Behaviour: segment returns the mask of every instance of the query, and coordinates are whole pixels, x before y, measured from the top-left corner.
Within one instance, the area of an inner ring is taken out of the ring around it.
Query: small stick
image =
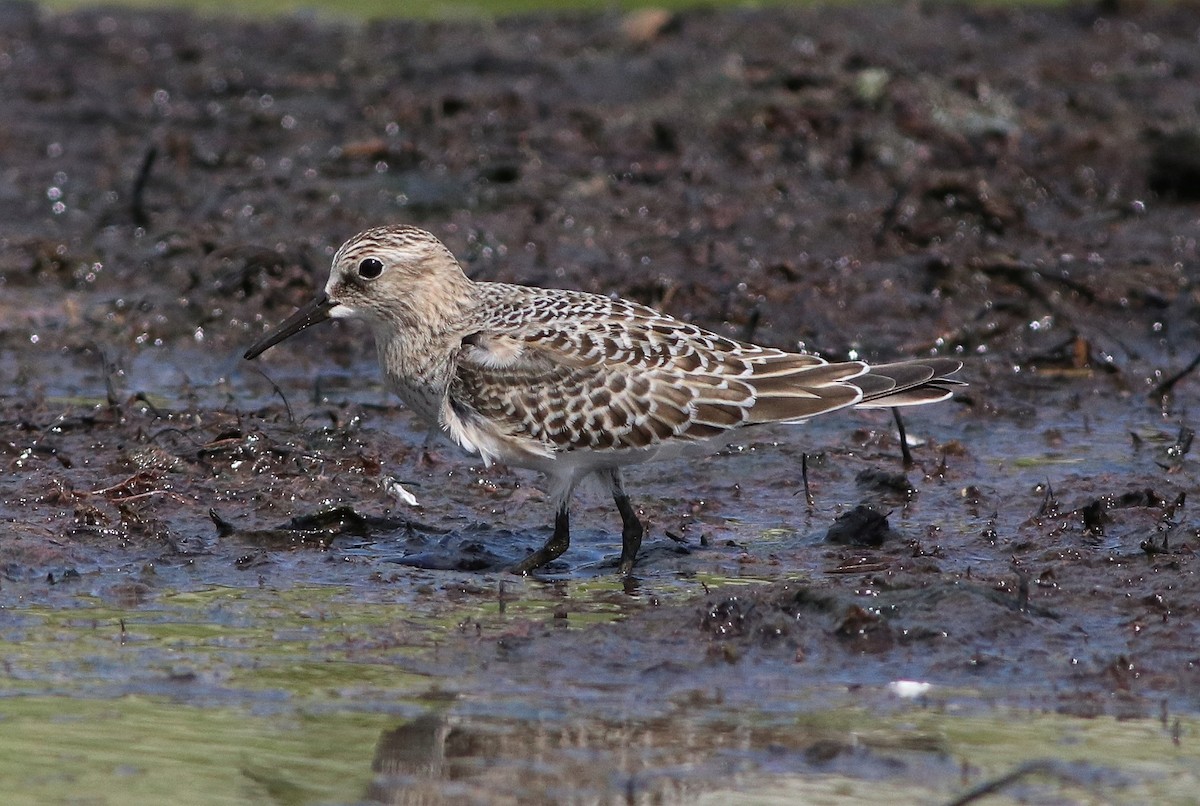
[[[1196,354],[1198,355],[1183,369],[1165,379],[1154,387],[1149,396],[1152,398],[1157,398],[1160,402],[1172,391],[1174,386],[1181,380],[1196,369],[1200,364],[1200,354]]]
[[[1009,773],[990,780],[983,783],[959,797],[949,802],[948,806],[964,806],[1000,791],[1023,778],[1036,774],[1042,774],[1054,776],[1064,780],[1070,780],[1070,776],[1064,773],[1059,764],[1048,760],[1033,760],[1020,765]]]
[[[1011,568],[1018,577],[1018,587],[1017,598],[1018,610],[1021,612],[1027,612],[1029,607],[1030,585],[1029,584],[1029,574],[1014,563]]]
[[[123,487],[127,487],[142,478],[148,478],[149,476],[143,472],[139,471],[121,481],[107,487],[92,490],[87,493],[89,495],[103,495],[117,490]]]
[[[110,370],[111,368],[106,355],[103,349],[97,345],[96,349],[101,360],[105,383],[107,404],[109,408],[119,411],[119,403],[113,382]]]
[[[157,489],[121,497],[114,497],[110,499],[114,504],[119,504],[151,497],[157,495],[164,495],[169,496],[179,503],[187,504],[188,500],[181,495],[173,491]]]
[[[143,403],[154,417],[160,419],[164,418],[165,415],[151,402],[143,392],[139,392],[134,395],[134,400],[138,402]]]
[[[285,407],[289,424],[295,425],[294,416],[286,397],[280,387],[264,372],[256,368],[255,371],[259,373],[272,387],[274,391],[281,399]]]
[[[1049,516],[1054,507],[1052,486],[1047,479],[1046,487],[1046,491],[1041,505],[1033,518],[1038,519]]]
[[[807,452],[803,452],[801,464],[803,487],[807,506],[810,511],[814,510],[815,503],[809,485],[808,475]]]
[[[141,228],[149,225],[149,219],[144,206],[144,191],[158,154],[158,148],[156,144],[151,144],[145,153],[138,173],[136,177],[132,188],[130,210],[134,223]]]

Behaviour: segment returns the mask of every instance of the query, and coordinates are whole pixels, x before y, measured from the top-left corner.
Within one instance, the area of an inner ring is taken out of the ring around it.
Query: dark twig
[[[1165,509],[1164,518],[1173,519],[1176,513],[1184,506],[1186,499],[1186,492],[1180,492],[1176,499]]]
[[[1051,760],[1033,760],[1020,765],[1008,773],[980,784],[957,798],[949,802],[946,806],[963,806],[998,792],[1022,779],[1031,775],[1042,774],[1053,776],[1065,780],[1072,780],[1074,776],[1068,774],[1061,763]]]
[[[140,168],[134,182],[131,195],[130,210],[134,223],[141,228],[149,225],[149,219],[144,206],[144,192],[154,164],[157,158],[158,152],[158,146],[152,143],[145,152]]]
[[[223,519],[217,512],[215,508],[210,508],[208,513],[210,518],[213,522],[217,529],[219,537],[226,537],[236,532],[236,527],[231,523]]]
[[[1047,480],[1045,494],[1042,502],[1038,510],[1033,517],[1039,519],[1052,516],[1057,507],[1054,496],[1051,484]]]
[[[148,442],[152,443],[156,443],[160,437],[170,434],[175,434],[189,441],[196,447],[201,447],[205,444],[191,435],[188,431],[174,426],[164,428],[149,436]]]
[[[893,406],[892,410],[897,428],[898,429],[904,469],[912,468],[914,461],[908,443],[905,428],[898,408]]]
[[[1011,567],[1018,578],[1017,604],[1019,612],[1026,612],[1029,608],[1030,587],[1028,574],[1014,562]]]
[[[808,477],[808,455],[806,452],[802,454],[801,466],[803,487],[807,506],[810,511],[814,510],[815,503],[810,488]]]
[[[1178,382],[1191,373],[1200,365],[1200,354],[1197,355],[1188,365],[1181,370],[1163,380],[1153,388],[1149,395],[1152,399],[1156,399],[1161,402],[1173,389]]]
[[[101,360],[105,383],[107,404],[110,409],[119,410],[119,403],[113,382],[110,370],[110,365],[103,349],[98,346],[96,348]]]
[[[134,395],[134,400],[143,404],[144,404],[154,417],[162,420],[165,416],[147,397],[144,392],[139,392]]]
[[[285,408],[287,415],[289,424],[295,425],[294,416],[286,397],[279,386],[264,372],[256,368],[255,369],[272,387],[274,391],[281,399]]]
[[[1167,448],[1167,454],[1171,459],[1178,460],[1182,460],[1190,450],[1194,439],[1195,432],[1187,426],[1181,426],[1176,441],[1172,445]]]

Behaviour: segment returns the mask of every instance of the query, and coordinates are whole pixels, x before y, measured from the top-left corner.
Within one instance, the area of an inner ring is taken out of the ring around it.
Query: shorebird
[[[817,356],[758,346],[722,336],[634,302],[576,291],[470,280],[450,250],[429,232],[409,226],[383,226],[356,234],[336,252],[326,285],[316,298],[250,347],[244,357],[251,360],[278,342],[329,318],[363,319],[374,335],[380,365],[392,388],[409,408],[453,442],[484,460],[541,471],[548,479],[556,513],[552,537],[509,570],[525,574],[554,560],[570,546],[569,501],[580,480],[593,473],[606,480],[623,523],[619,572],[630,573],[645,532],[621,479],[623,466],[675,455],[721,438],[738,428],[770,423],[797,423],[837,409],[898,407],[933,403],[951,398],[960,360],[938,357],[871,366],[861,361],[830,363]]]

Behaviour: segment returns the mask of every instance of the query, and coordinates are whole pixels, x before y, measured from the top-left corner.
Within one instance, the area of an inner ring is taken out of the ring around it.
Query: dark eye
[[[382,262],[375,258],[366,258],[361,261],[358,268],[358,272],[361,277],[365,279],[373,279],[378,277],[382,272],[384,267]]]

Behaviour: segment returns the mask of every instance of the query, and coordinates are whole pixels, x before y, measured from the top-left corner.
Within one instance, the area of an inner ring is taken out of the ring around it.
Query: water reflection
[[[375,777],[366,794],[369,801],[392,804],[501,803],[690,803],[703,794],[785,786],[795,792],[837,779],[852,785],[870,786],[881,780],[927,786],[931,777],[947,783],[962,773],[938,732],[905,727],[896,731],[880,726],[858,736],[823,718],[774,721],[768,715],[710,705],[677,709],[657,717],[619,719],[531,717],[527,712],[508,717],[467,715],[444,711],[427,713],[383,732],[377,744],[372,766]]]
[[[712,751],[714,742],[697,743],[695,734],[664,732],[651,726],[580,720],[565,724],[519,720],[507,723],[428,712],[381,734],[371,768],[376,775],[365,796],[368,801],[392,804],[415,804],[539,802],[678,802],[700,790],[696,782],[688,783],[687,761]],[[722,733],[723,737],[743,746],[734,733]]]

